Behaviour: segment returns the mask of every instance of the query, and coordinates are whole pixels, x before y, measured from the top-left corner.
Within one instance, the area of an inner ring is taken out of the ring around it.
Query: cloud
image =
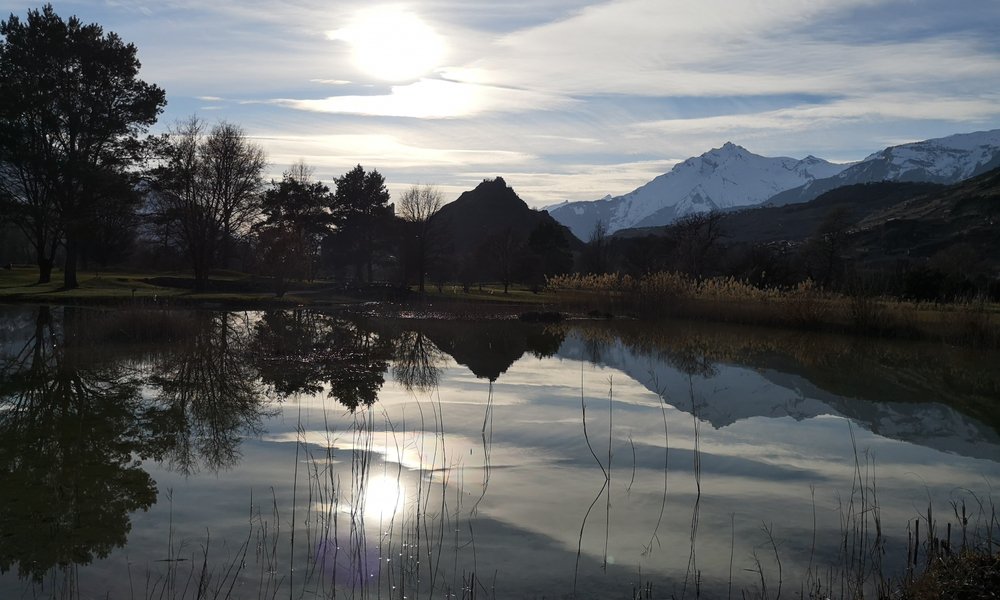
[[[964,36],[886,42],[874,37],[866,43],[818,37],[825,25],[852,9],[873,3],[859,0],[803,2],[788,0],[740,3],[711,0],[695,3],[663,2],[659,0],[626,0],[593,6],[565,20],[509,34],[498,41],[495,54],[478,61],[489,82],[572,95],[610,93],[652,96],[679,95],[835,94],[848,90],[914,89],[956,80],[985,89],[1000,76],[1000,58],[985,50],[977,39]]]
[[[632,128],[664,134],[716,133],[728,135],[763,130],[805,131],[835,126],[848,121],[909,120],[923,120],[938,119],[945,115],[952,121],[977,121],[1000,118],[1000,94],[979,98],[940,97],[928,95],[887,94],[877,95],[845,98],[818,105],[808,105],[748,114],[730,114],[701,118],[682,118],[661,120],[636,124]]]
[[[856,160],[891,143],[999,127],[1000,46],[994,33],[1000,25],[1000,3],[955,0],[946,13],[932,0],[762,0],[758,2],[646,0],[552,0],[514,3],[410,0],[405,8],[438,33],[448,46],[443,65],[409,84],[390,87],[362,71],[349,43],[324,34],[353,24],[361,5],[299,0],[277,9],[268,0],[138,0],[112,3],[66,0],[65,14],[76,13],[137,44],[145,78],[166,88],[170,100],[162,123],[210,107],[214,116],[239,123],[264,141],[273,162],[288,164],[301,156],[336,175],[361,161],[386,173],[391,184],[429,182],[456,193],[489,176],[503,175],[532,205],[626,193],[683,159],[731,140],[762,154],[800,156],[810,153],[834,160]],[[0,0],[0,7],[23,14],[24,6]]]
[[[382,165],[390,164],[397,168],[428,167],[441,167],[525,164],[537,158],[528,154],[509,151],[472,150],[463,148],[429,147],[409,144],[392,135],[380,134],[325,134],[291,136],[276,134],[253,137],[265,146],[272,161],[277,163],[290,164],[301,158],[318,167],[349,167],[358,163]]]
[[[375,116],[438,119],[469,117],[487,112],[514,112],[542,109],[553,109],[570,103],[569,99],[547,94],[518,89],[458,82],[439,79],[422,79],[409,85],[392,86],[390,93],[383,95],[347,96],[334,96],[321,99],[276,99],[273,103],[305,111]]]

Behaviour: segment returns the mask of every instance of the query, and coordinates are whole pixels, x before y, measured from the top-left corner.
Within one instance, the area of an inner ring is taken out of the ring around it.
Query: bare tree
[[[308,164],[301,158],[292,164],[288,170],[283,173],[284,177],[291,179],[303,185],[312,183],[314,179],[315,168]]]
[[[259,198],[263,183],[262,174],[267,165],[265,154],[262,148],[248,140],[245,132],[240,126],[223,121],[214,127],[200,149],[201,160],[206,171],[208,190],[220,211],[222,229],[220,265],[224,268],[228,267],[231,240],[238,234],[244,233],[259,210]]]
[[[424,293],[426,272],[433,257],[438,232],[432,220],[443,204],[443,196],[436,188],[426,185],[424,186],[413,186],[404,193],[396,204],[396,214],[409,224],[407,229],[412,263],[418,275],[418,288],[420,293]]]
[[[687,273],[700,277],[704,276],[713,256],[719,252],[723,236],[722,224],[723,214],[715,210],[705,213],[693,213],[681,217],[667,228],[668,236],[675,245],[675,259],[679,268]]]
[[[499,278],[504,288],[504,294],[508,294],[510,287],[514,280],[518,260],[523,251],[523,243],[517,237],[510,226],[500,232],[495,234],[485,241],[486,257],[492,264],[493,273]]]
[[[239,127],[224,123],[216,125],[206,137],[204,123],[194,117],[176,125],[168,135],[164,163],[155,173],[156,204],[159,220],[167,222],[175,222],[181,246],[188,256],[194,271],[196,291],[205,290],[209,272],[220,253],[225,258],[228,240],[248,227],[250,218],[259,212],[259,194],[262,182],[261,175],[266,163],[262,149],[248,141]]]
[[[849,240],[850,215],[848,210],[843,207],[837,207],[828,212],[812,237],[804,244],[803,251],[810,277],[823,287],[827,288],[838,282],[844,271],[844,254],[847,248]]]
[[[608,267],[609,242],[608,235],[607,226],[602,220],[598,220],[595,224],[589,238],[587,246],[581,258],[583,262],[583,268],[586,272],[599,274],[604,273]]]

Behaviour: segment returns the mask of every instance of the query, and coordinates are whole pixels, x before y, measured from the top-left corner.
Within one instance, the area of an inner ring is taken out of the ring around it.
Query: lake
[[[1000,540],[992,490],[1000,481],[1000,355],[930,343],[907,343],[700,323],[572,320],[550,326],[509,320],[460,321],[419,314],[379,317],[359,312],[178,310],[0,306],[0,597],[5,598],[492,598],[729,598],[845,594],[905,575],[914,558],[922,566],[929,552]]]

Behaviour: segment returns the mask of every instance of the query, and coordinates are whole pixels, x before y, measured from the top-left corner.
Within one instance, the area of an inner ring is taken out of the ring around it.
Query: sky
[[[358,164],[382,172],[394,197],[415,183],[438,186],[448,202],[486,178],[501,176],[532,207],[627,193],[680,162],[731,141],[763,156],[819,157],[838,162],[858,160],[889,145],[1000,127],[1000,3],[996,0],[659,0],[514,0],[500,1],[418,0],[402,3],[344,2],[337,0],[60,0],[52,3],[57,14],[99,24],[137,46],[144,79],[166,90],[168,103],[156,132],[195,114],[210,124],[224,120],[238,124],[267,151],[271,179],[300,159],[314,167],[316,177],[328,183]],[[22,16],[40,4],[0,0],[0,12]]]

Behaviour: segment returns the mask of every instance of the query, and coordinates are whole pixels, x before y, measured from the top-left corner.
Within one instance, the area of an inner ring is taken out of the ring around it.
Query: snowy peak
[[[586,240],[598,221],[605,224],[609,232],[632,227],[663,225],[687,214],[757,204],[782,191],[800,186],[819,178],[832,177],[846,167],[811,156],[801,160],[785,157],[771,158],[758,155],[732,142],[727,142],[721,146],[677,164],[668,172],[627,194],[598,201],[566,203],[549,209],[551,215]]]
[[[945,184],[954,184],[1000,166],[1000,130],[991,130],[950,136],[888,147],[872,154],[863,160],[828,178],[817,177],[815,181],[776,195],[766,202],[772,205],[807,202],[833,189],[847,185],[884,181],[925,182]]]
[[[886,163],[888,179],[898,180],[916,177],[926,177],[931,180],[940,178],[942,183],[954,183],[968,178],[980,173],[983,166],[991,163],[1000,152],[1000,129],[966,134],[958,134],[947,137],[888,147],[867,157],[863,163]]]

